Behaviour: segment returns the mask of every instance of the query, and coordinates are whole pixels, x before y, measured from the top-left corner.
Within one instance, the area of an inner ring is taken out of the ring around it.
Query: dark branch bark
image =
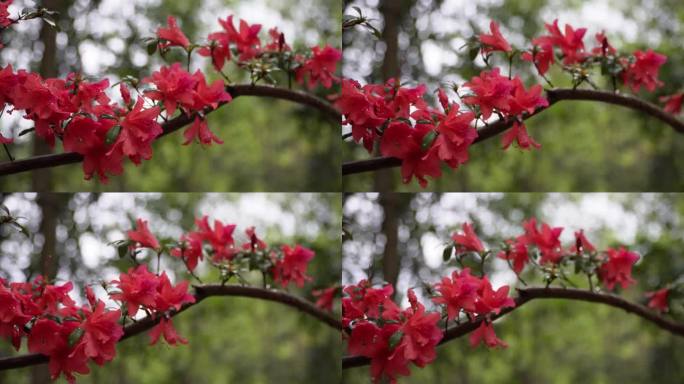
[[[234,98],[245,96],[258,96],[286,100],[314,108],[322,112],[325,116],[338,123],[341,121],[341,115],[331,104],[322,99],[307,93],[276,87],[253,85],[234,85],[225,88]],[[0,163],[0,176],[4,176],[24,172],[82,162],[84,157],[80,154],[72,152],[38,156],[11,162]],[[163,131],[163,137],[188,125],[194,121],[196,114],[188,115],[181,115],[162,124]]]
[[[550,106],[562,100],[594,101],[626,107],[646,114],[658,119],[672,127],[677,133],[684,133],[684,123],[675,116],[666,112],[656,105],[630,95],[601,91],[581,89],[554,89],[545,91]],[[342,174],[346,175],[374,171],[382,169],[401,166],[401,159],[389,157],[378,157],[365,160],[344,163],[342,167]],[[475,143],[489,139],[505,131],[513,125],[514,119],[497,121],[479,130]],[[525,120],[549,108],[548,107],[539,109],[533,114],[524,117]]]
[[[337,330],[342,330],[342,321],[330,313],[320,309],[308,301],[284,292],[260,288],[234,285],[203,285],[194,287],[196,303],[184,304],[180,310],[170,312],[169,316],[173,317],[209,297],[220,296],[247,297],[280,303],[297,309],[304,313],[313,317]],[[48,357],[41,354],[27,354],[14,357],[0,358],[0,371],[25,367],[49,362]],[[152,328],[161,320],[161,316],[156,317],[148,317],[126,326],[121,341],[140,334]]]
[[[684,323],[677,323],[640,304],[631,302],[621,297],[612,294],[592,292],[587,290],[559,288],[521,288],[517,290],[519,295],[515,300],[516,307],[503,309],[499,315],[492,316],[492,320],[499,318],[511,312],[526,303],[535,299],[563,299],[599,303],[622,309],[653,323],[657,326],[670,332],[675,335],[684,337]],[[441,345],[470,333],[480,325],[482,318],[453,327],[447,330],[439,344]],[[344,356],[342,365],[343,369],[368,365],[371,360],[363,356]]]

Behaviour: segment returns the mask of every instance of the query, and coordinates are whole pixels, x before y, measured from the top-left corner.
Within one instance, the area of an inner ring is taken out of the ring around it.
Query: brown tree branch
[[[255,96],[287,100],[319,110],[328,118],[338,123],[341,121],[341,115],[334,106],[326,101],[308,93],[277,87],[254,85],[237,85],[226,87],[226,91],[234,98],[245,96]],[[0,176],[4,176],[38,169],[49,168],[82,162],[84,157],[80,154],[73,152],[37,156],[25,159],[0,163]],[[174,132],[195,121],[196,114],[189,115],[182,114],[162,124],[163,131],[161,137]],[[205,114],[210,113],[214,110],[206,110]]]
[[[342,321],[331,314],[317,307],[311,302],[281,291],[246,286],[232,285],[202,285],[194,287],[195,303],[184,304],[178,311],[171,311],[168,315],[172,317],[177,315],[207,298],[217,296],[247,297],[280,303],[297,309],[304,313],[313,317],[337,330],[342,330]],[[41,354],[26,354],[20,356],[0,358],[0,371],[25,367],[49,362],[48,357]],[[124,327],[124,334],[120,341],[133,337],[152,328],[161,320],[161,316],[147,317]]]
[[[525,120],[547,109],[557,102],[565,100],[588,101],[594,101],[626,107],[646,114],[660,120],[673,128],[676,132],[684,134],[684,122],[656,105],[633,96],[603,91],[580,89],[551,89],[546,91],[546,96],[549,102],[549,107],[539,109],[533,114],[524,116]],[[365,160],[344,163],[342,167],[342,174],[347,175],[373,171],[386,168],[397,167],[401,165],[401,159],[390,157],[378,157]],[[475,143],[489,139],[505,131],[513,125],[514,119],[497,121],[479,130]]]
[[[675,335],[684,337],[684,323],[675,322],[640,304],[631,302],[614,294],[593,292],[588,290],[565,288],[521,288],[517,289],[518,296],[515,300],[516,306],[512,308],[505,308],[497,315],[491,317],[492,321],[511,312],[526,303],[535,299],[562,299],[598,303],[622,309],[653,323],[657,326],[670,332]],[[449,328],[438,345],[441,345],[470,333],[480,325],[482,318]],[[365,356],[344,356],[342,365],[343,369],[368,365],[371,361]]]

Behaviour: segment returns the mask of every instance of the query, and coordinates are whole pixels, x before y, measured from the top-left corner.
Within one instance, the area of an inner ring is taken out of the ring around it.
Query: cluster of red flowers
[[[373,288],[367,280],[343,288],[342,310],[343,326],[348,329],[348,353],[368,357],[371,362],[371,375],[374,383],[385,377],[394,384],[398,375],[410,375],[410,362],[421,368],[436,358],[435,347],[443,337],[443,329],[439,324],[441,320],[444,327],[451,321],[479,322],[478,326],[470,335],[470,343],[473,348],[483,344],[490,348],[500,347],[506,348],[507,344],[496,336],[492,322],[507,308],[515,308],[516,302],[509,296],[510,286],[504,285],[495,290],[486,275],[479,277],[472,275],[470,268],[464,267],[434,284],[424,284],[432,302],[439,308],[440,312],[427,312],[412,290],[407,291],[411,307],[403,311],[392,299],[394,288],[388,284],[380,288]],[[515,238],[506,241],[504,249],[498,253],[498,257],[509,261],[516,274],[520,274],[526,265],[532,261],[536,250],[539,256],[534,265],[560,267],[564,260],[585,255],[595,262],[594,272],[609,291],[617,284],[625,288],[635,283],[631,275],[633,266],[640,256],[621,247],[617,249],[608,248],[605,252],[598,252],[581,230],[574,233],[575,241],[573,245],[563,248],[559,238],[564,228],[550,226],[545,223],[538,224],[535,218],[523,222],[525,233]],[[470,223],[463,223],[462,232],[452,234],[452,244],[448,246],[459,258],[475,252],[482,261],[491,253],[479,238]],[[663,312],[668,310],[668,297],[672,288],[667,287],[645,294],[650,299],[647,305],[655,310]]]
[[[35,134],[52,146],[60,138],[65,151],[76,152],[84,156],[83,168],[86,180],[96,174],[101,182],[107,182],[109,176],[123,173],[123,161],[127,157],[138,166],[142,160],[150,160],[153,153],[151,145],[164,131],[158,121],[163,110],[169,119],[179,108],[184,115],[195,117],[192,125],[184,131],[185,145],[195,141],[205,145],[222,142],[207,126],[206,113],[232,100],[221,79],[208,84],[203,73],[199,70],[192,74],[182,68],[180,62],[162,67],[140,83],[133,82],[137,91],[140,84],[147,87],[134,101],[126,84],[121,82],[120,92],[124,105],[115,102],[105,93],[110,85],[109,80],[90,81],[75,73],[69,74],[66,79],[52,78],[44,79],[40,75],[23,70],[14,71],[10,64],[0,70],[0,104],[3,110],[9,105],[10,113],[21,110],[25,119],[33,121]],[[218,19],[225,31],[209,34],[209,46],[193,45],[180,29],[173,17],[168,17],[168,28],[160,27],[157,32],[158,44],[161,49],[177,46],[191,53],[196,47],[201,55],[211,56],[215,67],[220,71],[233,51],[241,64],[276,50],[280,52],[291,49],[285,43],[283,35],[275,29],[270,31],[273,42],[263,45],[259,37],[260,25],[249,25],[241,19],[239,31],[233,26],[232,15],[226,21]],[[310,88],[319,84],[329,89],[337,79],[334,74],[342,52],[329,46],[323,48],[313,47],[310,54],[294,56],[292,70],[297,80]],[[0,26],[8,25],[6,6],[10,2],[4,2],[0,8]],[[0,144],[13,143],[13,138],[0,136]],[[147,100],[152,106],[145,106]]]
[[[512,126],[501,138],[505,150],[515,141],[520,149],[540,148],[539,144],[530,137],[523,122],[524,118],[548,106],[548,102],[542,95],[542,86],[538,84],[526,88],[518,76],[502,76],[500,68],[494,67],[481,73],[463,85],[467,89],[461,97],[462,103],[469,107],[468,111],[459,110],[459,105],[450,102],[442,89],[437,92],[443,111],[429,107],[423,97],[426,92],[426,85],[420,85],[414,88],[402,87],[396,79],[383,84],[362,85],[352,79],[343,79],[341,93],[336,103],[345,118],[343,123],[351,126],[351,137],[371,152],[376,141],[380,141],[381,155],[402,159],[402,180],[407,183],[415,176],[423,188],[427,185],[426,175],[435,178],[441,175],[441,161],[454,169],[468,160],[468,147],[478,138],[477,121],[487,122],[494,113],[502,120],[511,122]],[[658,79],[659,68],[666,62],[666,57],[651,50],[637,51],[632,55],[620,56],[602,32],[596,35],[597,47],[586,51],[583,39],[586,32],[585,28],[575,29],[568,24],[562,32],[556,19],[552,24],[546,24],[547,34],[532,40],[532,49],[522,51],[521,59],[533,63],[538,72],[543,76],[556,61],[556,53],[565,70],[571,72],[598,63],[615,67],[610,70],[636,93],[642,86],[651,91],[663,84]],[[513,60],[518,52],[502,35],[497,23],[491,21],[489,33],[480,34],[478,44],[487,65],[489,56],[496,51],[505,52],[509,61]],[[680,93],[664,99],[668,112],[681,111],[682,98]]]
[[[51,378],[56,379],[63,373],[71,384],[75,381],[74,373],[85,374],[89,372],[88,363],[92,361],[99,365],[112,360],[116,354],[116,344],[124,335],[124,325],[127,318],[136,319],[142,313],[158,322],[150,331],[151,345],[156,344],[162,336],[169,345],[186,344],[187,340],[178,334],[173,326],[172,315],[184,306],[195,302],[195,297],[188,292],[189,282],[184,280],[173,285],[166,272],[152,273],[145,264],[140,264],[119,275],[118,279],[103,284],[110,299],[120,304],[120,309],[107,309],[104,302],[96,298],[90,287],[86,287],[87,305],[78,305],[69,295],[73,286],[71,282],[61,285],[50,285],[41,276],[28,283],[8,283],[0,278],[0,338],[8,339],[18,351],[25,336],[29,352],[48,355]],[[215,263],[228,263],[242,253],[254,255],[260,253],[270,262],[273,280],[285,288],[292,282],[301,287],[312,278],[306,275],[308,264],[314,256],[314,252],[299,245],[293,247],[283,246],[280,255],[257,236],[253,226],[245,230],[247,241],[237,247],[232,236],[236,225],[226,225],[216,219],[212,229],[206,216],[196,220],[198,230],[182,236],[181,243],[170,250],[171,255],[184,259],[191,273],[206,251]],[[138,218],[135,228],[127,232],[128,241],[122,243],[133,252],[146,248],[160,254],[168,250],[167,243],[160,242],[150,230],[146,221]],[[319,298],[316,305],[330,311],[338,286],[314,292]]]
[[[426,312],[425,308],[417,299],[413,291],[408,291],[410,307],[402,311],[392,300],[393,288],[390,284],[380,288],[372,288],[368,281],[363,280],[356,285],[344,287],[345,296],[342,301],[343,319],[343,326],[351,328],[348,340],[348,353],[369,357],[371,361],[371,374],[374,383],[386,376],[392,383],[396,382],[396,375],[410,375],[409,363],[413,363],[421,368],[433,361],[436,357],[435,347],[443,337],[443,333],[438,324],[441,315],[436,312]]]
[[[40,276],[30,282],[8,284],[0,278],[0,337],[9,339],[17,350],[21,347],[21,338],[27,337],[27,345],[30,352],[43,354],[49,357],[49,369],[51,377],[55,379],[63,373],[70,383],[75,380],[73,373],[89,373],[88,362],[91,360],[100,365],[113,359],[116,353],[115,345],[123,335],[123,328],[120,324],[121,310],[106,310],[104,302],[96,298],[90,288],[86,289],[88,304],[78,306],[69,294],[73,286],[71,282],[61,285],[50,285]]]

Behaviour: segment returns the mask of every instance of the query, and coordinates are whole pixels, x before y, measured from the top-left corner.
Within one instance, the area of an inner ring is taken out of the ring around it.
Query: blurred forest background
[[[406,291],[413,286],[418,295],[424,295],[421,282],[434,283],[454,270],[454,264],[443,265],[442,252],[451,235],[466,221],[474,223],[475,229],[488,248],[497,247],[501,240],[522,234],[521,222],[533,216],[552,225],[565,227],[561,237],[564,246],[572,244],[574,231],[584,229],[588,238],[601,250],[611,246],[624,245],[642,255],[632,274],[639,284],[619,293],[630,300],[645,303],[644,292],[653,290],[684,275],[684,198],[680,195],[642,194],[352,194],[345,197],[343,212],[346,230],[353,237],[343,241],[343,284],[351,284],[372,275],[375,285],[387,280],[397,287],[395,300],[407,308]],[[553,384],[588,383],[684,383],[684,340],[637,317],[604,305],[558,300],[545,300],[531,303],[498,321],[495,328],[498,336],[510,345],[506,350],[471,349],[466,336],[438,348],[437,360],[423,369],[413,367],[411,377],[402,379],[398,383],[467,383],[490,384],[498,383]],[[486,268],[495,288],[504,284],[517,285],[516,278],[504,260],[497,259]],[[343,383],[368,383],[368,367],[343,370]],[[530,285],[542,285],[540,273],[526,271],[521,277]],[[684,306],[671,313],[680,321],[684,321]],[[573,279],[581,287],[586,287],[586,282]]]
[[[225,143],[204,148],[199,145],[182,146],[182,136],[179,132],[154,144],[154,159],[137,167],[127,161],[123,177],[113,177],[108,185],[84,180],[80,164],[7,177],[0,179],[0,189],[6,191],[232,191],[340,191],[340,147],[338,126],[316,111],[289,102],[243,96],[231,104],[210,114],[209,125]],[[264,35],[273,26],[285,32],[288,43],[296,47],[330,44],[339,48],[341,29],[341,3],[336,0],[84,0],[15,0],[9,11],[15,16],[23,7],[43,6],[60,12],[61,33],[36,20],[25,22],[2,33],[5,47],[1,53],[3,66],[9,63],[16,69],[29,69],[45,76],[63,76],[75,70],[96,78],[108,77],[112,85],[127,74],[144,79],[162,64],[159,56],[149,57],[141,38],[153,36],[158,26],[166,24],[167,16],[175,16],[190,41],[199,41],[220,28],[217,19],[233,14],[252,23],[262,23]],[[23,158],[48,151],[43,143],[31,144],[33,135],[26,135],[11,147],[16,158]],[[207,59],[196,56],[192,69],[204,69],[210,82],[218,77]],[[21,123],[4,115],[0,127],[5,131]],[[249,78],[239,78],[234,70],[230,77],[239,83],[249,82]],[[332,91],[314,90],[323,98]],[[31,126],[23,123],[16,132]]]
[[[0,231],[0,277],[15,281],[25,281],[27,275],[42,273],[61,282],[72,280],[75,285],[75,293],[83,296],[84,285],[112,279],[132,266],[128,260],[120,260],[108,242],[125,238],[125,232],[138,217],[149,220],[149,228],[156,236],[178,238],[181,233],[194,228],[194,218],[205,214],[228,223],[237,224],[236,242],[245,242],[244,228],[254,224],[258,234],[271,245],[299,243],[317,252],[307,271],[315,279],[301,290],[291,285],[289,292],[312,301],[311,290],[338,284],[340,280],[341,197],[336,194],[56,194],[49,195],[11,194],[2,196],[2,201],[14,214],[25,218],[22,222],[35,234],[30,240],[4,226]],[[116,359],[102,367],[92,365],[90,374],[79,379],[78,383],[255,383],[335,383],[340,381],[340,364],[342,345],[339,333],[323,323],[284,305],[247,298],[219,297],[208,299],[173,319],[180,334],[190,340],[188,345],[173,347],[162,344],[150,347],[147,333],[118,344]],[[0,372],[0,383],[25,384],[48,384],[47,365],[34,367]],[[173,280],[191,279],[181,261],[164,256],[162,266]],[[205,283],[219,281],[214,270],[200,263],[199,274]],[[46,214],[55,216],[49,221],[43,208],[45,196],[51,196],[58,210]],[[15,354],[9,343],[2,341],[0,345],[0,356]],[[261,278],[259,273],[245,277],[259,287]],[[102,289],[94,286],[99,297],[105,297]],[[20,353],[26,353],[25,343]]]
[[[361,27],[344,31],[344,75],[364,82],[383,82],[386,78],[399,77],[406,84],[428,83],[429,93],[444,83],[455,82],[460,84],[478,74],[485,66],[481,59],[471,62],[466,49],[461,49],[467,39],[489,29],[490,19],[498,22],[505,37],[516,47],[529,48],[531,39],[544,33],[544,22],[551,23],[557,17],[562,29],[565,23],[588,28],[584,41],[588,48],[595,46],[594,35],[604,29],[611,43],[621,51],[630,52],[650,48],[669,56],[659,75],[666,85],[653,94],[644,93],[638,96],[657,103],[657,97],[681,90],[684,82],[684,4],[679,0],[432,0],[345,0],[345,15],[357,14],[351,7],[358,6],[384,34],[380,40]],[[428,190],[443,191],[681,191],[684,186],[684,159],[680,155],[684,149],[684,137],[675,133],[669,126],[637,112],[614,106],[589,102],[563,102],[528,121],[528,131],[542,146],[541,150],[528,152],[512,148],[504,153],[499,137],[471,147],[470,161],[457,171],[444,168],[445,175],[428,186]],[[418,183],[402,184],[398,169],[383,172],[344,176],[344,191],[420,191]],[[369,155],[360,145],[350,142],[343,146],[343,161],[367,159]],[[544,82],[531,72],[531,66],[522,63],[515,68],[527,84]],[[550,72],[550,79],[557,87],[571,86],[570,77],[556,69]]]

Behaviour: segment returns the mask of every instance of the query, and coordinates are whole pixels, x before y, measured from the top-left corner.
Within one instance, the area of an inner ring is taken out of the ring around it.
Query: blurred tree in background
[[[401,8],[396,18],[392,18],[390,25],[399,24],[397,52],[388,49],[387,34],[379,40],[362,28],[348,29],[343,35],[344,59],[343,76],[367,82],[382,82],[387,77],[385,71],[386,55],[396,55],[402,84],[426,83],[430,92],[451,82],[462,83],[480,73],[485,67],[481,59],[471,62],[464,46],[468,38],[488,29],[490,19],[497,21],[507,39],[518,48],[529,48],[531,39],[544,33],[544,24],[558,18],[562,27],[566,22],[576,27],[589,27],[584,39],[588,47],[594,46],[594,34],[604,29],[612,44],[623,52],[651,48],[669,57],[659,77],[666,85],[653,94],[644,93],[637,95],[655,103],[659,96],[676,92],[682,88],[684,79],[684,4],[675,0],[638,1],[634,0],[504,0],[500,1],[422,0],[385,1],[369,0],[345,1],[345,14],[356,14],[352,7],[358,6],[382,32],[390,3]],[[665,124],[637,112],[594,102],[563,102],[528,121],[529,132],[542,146],[541,150],[525,152],[513,148],[502,152],[500,139],[489,140],[470,148],[470,161],[458,170],[444,169],[444,176],[428,185],[429,189],[439,191],[680,191],[684,186],[684,161],[679,155],[684,149],[684,139]],[[373,187],[383,173],[367,173],[343,177],[345,191],[387,190]],[[359,145],[348,141],[343,147],[343,161],[367,159],[370,155]],[[531,65],[520,64],[514,70],[528,83],[544,83],[533,74]],[[402,184],[398,168],[391,173],[398,187],[389,190],[420,191],[418,183]],[[572,83],[568,75],[557,70],[549,72],[555,86],[567,87]]]
[[[129,260],[119,258],[115,248],[106,243],[122,239],[136,217],[148,219],[151,231],[159,236],[177,238],[182,233],[194,228],[194,218],[205,215],[238,225],[235,235],[238,242],[245,240],[244,228],[255,224],[258,235],[271,244],[301,244],[317,252],[307,272],[315,279],[302,289],[291,287],[289,292],[312,301],[311,290],[337,284],[340,280],[340,269],[341,197],[332,194],[55,194],[59,202],[55,228],[56,244],[53,260],[57,282],[73,281],[76,293],[83,299],[83,287],[92,283],[95,290],[101,281],[113,279],[133,265]],[[177,347],[165,345],[149,346],[147,333],[130,339],[117,345],[117,357],[103,367],[91,366],[92,373],[79,379],[78,383],[294,383],[339,382],[342,345],[338,332],[311,317],[283,305],[246,298],[213,297],[174,318],[174,324],[190,344]],[[18,215],[35,235],[29,240],[19,234],[3,230],[0,234],[0,277],[12,281],[22,281],[44,271],[42,252],[47,234],[39,231],[43,213],[38,201],[42,195],[30,194],[3,195],[2,202]],[[41,375],[42,366],[0,372],[0,383],[48,383]],[[163,257],[162,266],[174,280],[192,280],[179,260]],[[213,268],[203,268],[200,263],[197,272],[205,283],[220,281]],[[16,354],[8,342],[0,344],[0,356]],[[244,277],[252,284],[260,287],[261,275],[256,273]],[[26,353],[25,345],[19,353]]]
[[[340,189],[340,151],[337,125],[317,111],[288,102],[252,97],[243,97],[211,114],[208,122],[225,143],[204,148],[199,145],[182,146],[183,136],[178,132],[154,144],[154,160],[138,167],[126,162],[124,175],[112,178],[108,185],[84,180],[80,164],[60,167],[47,171],[32,172],[3,178],[0,182],[3,191],[210,191],[332,191]],[[59,11],[61,32],[42,27],[40,22],[26,22],[4,33],[6,47],[2,52],[2,62],[12,64],[15,69],[29,69],[47,76],[64,76],[70,72],[82,71],[86,76],[110,79],[111,85],[127,74],[141,79],[148,76],[160,66],[161,58],[147,54],[142,38],[153,36],[159,25],[165,25],[167,16],[175,16],[183,30],[191,40],[197,41],[220,29],[217,19],[233,14],[252,23],[264,22],[262,33],[276,26],[285,32],[289,44],[295,47],[329,44],[340,47],[341,7],[336,0],[207,0],[189,1],[173,0],[135,1],[103,0],[14,0],[13,14],[25,7],[44,6]],[[11,146],[15,157],[24,158],[48,150],[27,144]],[[205,69],[210,83],[218,76],[210,67],[209,60],[194,58],[193,69]],[[19,118],[6,118],[0,123],[4,127],[19,125]],[[231,78],[238,83],[249,83],[249,78]],[[313,90],[324,98],[331,91]],[[16,143],[30,141],[33,135],[27,135]]]
[[[396,301],[408,305],[405,295],[409,287],[424,295],[421,282],[435,283],[454,269],[442,263],[442,252],[452,233],[457,231],[463,222],[473,222],[478,235],[492,249],[505,239],[522,233],[521,223],[524,219],[535,217],[552,225],[565,227],[561,239],[564,244],[572,244],[574,231],[584,228],[587,236],[599,249],[620,244],[638,252],[642,257],[634,269],[633,276],[639,283],[619,294],[633,301],[644,302],[643,291],[651,291],[684,275],[684,199],[681,195],[644,194],[396,194],[397,204],[394,212],[387,212],[382,202],[386,195],[368,194],[347,194],[344,204],[345,229],[353,238],[343,240],[342,284],[353,284],[371,275],[374,283],[385,281],[396,283]],[[497,335],[509,344],[508,349],[471,348],[466,337],[454,340],[438,348],[435,362],[422,369],[414,368],[410,377],[401,379],[398,383],[642,383],[646,382],[677,383],[684,381],[684,340],[621,310],[596,304],[558,300],[545,300],[530,304],[496,322]],[[504,261],[498,259],[487,269],[494,285],[507,284],[517,285],[516,278]],[[369,379],[368,367],[343,370],[343,383],[367,383]],[[529,285],[543,285],[540,274],[534,272],[521,275]],[[388,217],[397,221],[390,234],[386,230]],[[680,308],[672,313],[679,322],[684,318],[684,311]],[[387,276],[391,262],[398,271],[397,275]],[[389,241],[392,236],[399,238],[395,244]],[[575,280],[581,288],[587,283]]]

